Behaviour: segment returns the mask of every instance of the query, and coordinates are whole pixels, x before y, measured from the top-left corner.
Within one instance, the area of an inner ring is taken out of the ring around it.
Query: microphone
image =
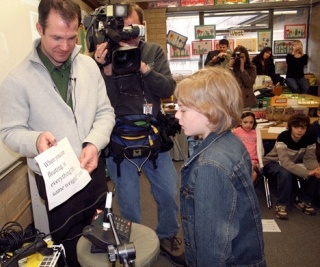
[[[111,226],[110,223],[110,217],[109,217],[112,213],[112,192],[108,192],[107,194],[105,207],[103,223],[103,230],[105,231],[109,230]]]

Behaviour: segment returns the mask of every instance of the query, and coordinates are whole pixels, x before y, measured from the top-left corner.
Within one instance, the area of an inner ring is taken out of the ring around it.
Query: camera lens
[[[116,74],[124,74],[133,73],[139,71],[140,67],[141,58],[140,54],[140,50],[136,47],[120,47],[116,49],[115,49],[112,55],[113,69]]]
[[[126,68],[130,67],[133,63],[134,60],[133,55],[133,54],[127,51],[118,51],[116,54],[115,58],[114,56],[114,64],[116,64],[120,67],[122,68]]]

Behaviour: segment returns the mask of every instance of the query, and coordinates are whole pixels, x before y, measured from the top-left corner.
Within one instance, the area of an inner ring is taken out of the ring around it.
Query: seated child
[[[249,111],[246,111],[242,113],[241,120],[241,124],[233,130],[234,134],[239,137],[246,147],[250,155],[252,162],[252,180],[254,183],[257,178],[257,174],[259,165],[257,151],[257,136],[255,128],[256,128],[257,124],[254,113],[253,113]]]
[[[290,206],[292,198],[292,190],[293,182],[297,183],[297,177],[301,178],[301,188],[294,199],[294,205],[303,212],[308,215],[314,215],[316,212],[311,202],[312,197],[320,192],[319,180],[320,176],[320,167],[316,157],[316,136],[309,130],[310,124],[310,118],[304,114],[293,114],[288,121],[287,130],[280,133],[272,150],[267,155],[263,157],[264,170],[264,174],[269,177],[277,180],[277,200],[275,210],[276,217],[280,219],[288,219],[288,210]]]

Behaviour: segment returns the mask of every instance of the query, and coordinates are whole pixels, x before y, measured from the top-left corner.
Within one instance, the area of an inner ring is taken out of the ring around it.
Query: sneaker
[[[302,201],[304,200],[299,200],[294,203],[295,207],[302,211],[303,212],[308,215],[315,215],[316,213],[316,212],[311,203],[310,202]]]
[[[181,239],[175,236],[174,237],[161,239],[160,242],[160,253],[168,258],[171,262],[173,264],[176,266],[183,266],[181,267],[187,266],[185,260],[185,255],[181,245],[182,243]]]
[[[287,207],[284,205],[276,205],[275,210],[275,214],[278,219],[280,219],[284,220],[288,219]]]

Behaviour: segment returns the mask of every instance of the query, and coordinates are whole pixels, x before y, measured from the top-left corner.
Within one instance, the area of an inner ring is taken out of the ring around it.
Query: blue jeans
[[[284,168],[278,163],[274,162],[270,162],[264,166],[264,173],[267,177],[277,179],[277,204],[283,205],[290,206],[293,198],[292,192],[295,191],[294,193],[295,197],[302,200],[311,202],[311,195],[313,195],[315,190],[320,187],[315,184],[318,179],[311,177],[306,180],[299,178],[299,181],[301,185],[300,189],[296,190],[298,182],[297,181],[298,176],[293,174]]]
[[[301,93],[308,94],[309,90],[309,84],[308,80],[303,77],[303,78],[296,79],[292,78],[286,78],[286,82],[287,86],[291,89],[292,93]]]
[[[156,231],[159,239],[175,236],[177,234],[179,226],[177,219],[177,215],[178,209],[176,201],[177,191],[177,185],[178,177],[171,158],[168,152],[159,153],[157,160],[156,159],[157,168],[155,169],[151,160],[147,160],[142,169],[145,175],[149,181],[151,186],[151,192],[157,204],[158,219],[158,223]],[[117,178],[117,166],[112,157],[108,157],[106,161],[109,174],[116,187],[116,194],[122,216],[136,223],[141,223],[140,190],[140,177],[138,173],[137,167],[126,159],[121,162],[121,176]],[[146,159],[144,158],[137,158],[132,161],[139,165]],[[147,192],[143,192],[145,195]]]

